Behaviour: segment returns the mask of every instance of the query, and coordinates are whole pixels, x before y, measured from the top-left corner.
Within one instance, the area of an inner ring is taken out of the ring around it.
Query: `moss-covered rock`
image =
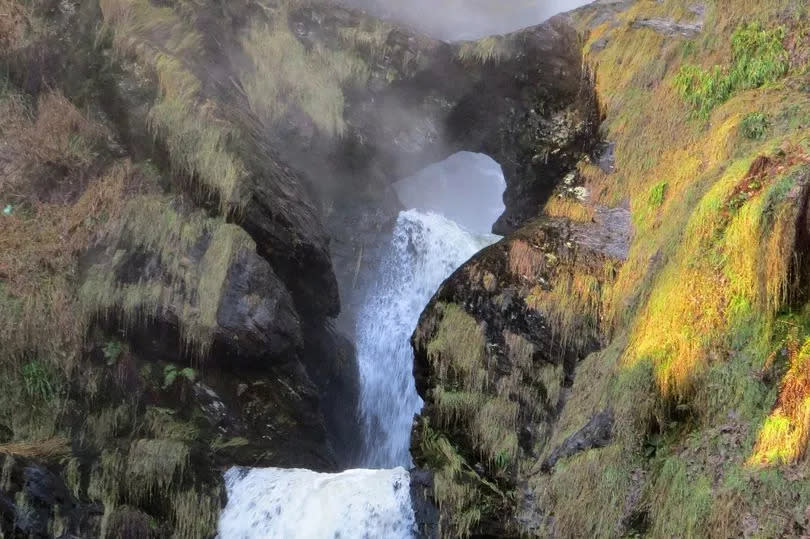
[[[425,399],[425,407],[414,431],[414,457],[417,464],[434,470],[434,496],[442,512],[442,534],[517,534],[522,530],[515,517],[524,495],[520,485],[541,468],[541,461],[579,360],[604,343],[602,297],[624,260],[629,239],[629,222],[626,211],[624,225],[615,216],[611,224],[621,226],[607,230],[599,223],[572,223],[558,219],[540,218],[472,258],[444,283],[424,311],[413,338],[417,387]]]

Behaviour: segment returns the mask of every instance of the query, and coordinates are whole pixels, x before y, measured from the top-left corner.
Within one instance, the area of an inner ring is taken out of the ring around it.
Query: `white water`
[[[421,410],[422,402],[415,389],[413,374],[413,356],[410,339],[422,311],[443,280],[474,254],[499,238],[493,235],[476,235],[438,214],[411,210],[400,213],[394,232],[391,248],[374,289],[358,322],[357,353],[361,376],[361,406],[367,442],[363,457],[364,465],[379,468],[410,465],[409,443],[413,417]]]
[[[228,502],[219,520],[220,539],[353,539],[357,538],[404,539],[414,536],[415,521],[410,501],[409,448],[412,420],[422,407],[413,379],[413,354],[409,340],[422,311],[443,280],[479,250],[500,239],[497,235],[474,233],[438,213],[413,209],[399,213],[388,250],[357,321],[355,340],[361,379],[361,408],[365,442],[361,448],[363,465],[374,470],[350,470],[335,475],[295,469],[231,469],[225,474]],[[505,184],[497,162],[469,153],[452,167],[437,165],[434,185],[424,173],[399,183],[403,203],[479,220],[469,224],[488,231],[502,210],[501,198]],[[471,191],[479,189],[495,194],[492,199],[467,197]],[[466,204],[478,208],[469,214],[459,210]],[[434,204],[437,198],[445,201],[443,208]]]
[[[408,472],[403,467],[390,470],[352,470],[339,474],[321,474],[307,470],[270,468],[252,470],[233,468],[226,473],[225,478],[228,496],[228,503],[220,518],[219,533],[221,538],[234,539],[285,538],[405,539],[412,536],[413,516],[410,499]]]

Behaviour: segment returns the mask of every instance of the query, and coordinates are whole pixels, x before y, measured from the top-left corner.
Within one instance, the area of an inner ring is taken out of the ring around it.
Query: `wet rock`
[[[425,539],[435,539],[439,537],[439,512],[436,506],[433,498],[434,484],[432,473],[428,470],[415,468],[410,470],[410,479],[411,501],[414,512],[414,516],[418,532],[418,537]]]
[[[551,470],[559,459],[568,457],[585,450],[604,447],[612,440],[613,414],[609,409],[597,414],[589,420],[589,422],[578,431],[565,439],[561,445],[553,450],[549,456],[542,464],[541,468],[544,472]]]
[[[621,208],[599,210],[593,223],[572,223],[558,219],[539,218],[475,256],[445,281],[424,311],[412,339],[415,353],[414,373],[419,394],[426,400],[422,415],[413,432],[412,452],[417,466],[431,466],[446,487],[474,489],[464,500],[438,499],[443,529],[459,530],[456,516],[487,507],[473,533],[501,536],[518,535],[524,506],[520,487],[544,450],[579,360],[604,344],[600,306],[602,287],[610,283],[627,254],[629,242],[629,212]],[[601,417],[581,433],[581,445],[603,443],[607,419]],[[449,464],[448,450],[456,453],[462,464]],[[450,473],[448,466],[459,466],[468,472]],[[579,442],[572,440],[565,450],[574,450]],[[512,493],[504,498],[494,492]]]
[[[633,22],[633,28],[647,28],[664,35],[671,36],[679,36],[687,38],[692,38],[700,34],[703,29],[703,20],[694,23],[678,22],[670,19],[654,18],[642,18]]]

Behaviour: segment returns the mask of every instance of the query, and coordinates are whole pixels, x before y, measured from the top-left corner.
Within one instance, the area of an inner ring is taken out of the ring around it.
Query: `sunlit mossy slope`
[[[414,337],[419,385],[428,405],[415,431],[417,461],[437,471],[434,493],[441,508],[440,532],[445,536],[482,534],[569,537],[799,537],[810,532],[810,287],[808,203],[810,173],[810,6],[798,0],[637,1],[596,2],[568,16],[584,37],[583,61],[592,67],[602,114],[603,152],[582,160],[547,202],[536,224],[526,226],[468,264],[446,283],[424,313]],[[587,227],[616,228],[607,211],[629,216],[630,239],[627,249],[593,272],[593,247],[604,250],[604,239]],[[569,241],[556,246],[544,222],[569,232]],[[564,379],[532,376],[556,364],[565,367]],[[528,339],[531,361],[522,360],[513,333]],[[600,343],[569,341],[588,336],[597,328]],[[515,266],[514,253],[523,244],[523,260],[536,262]],[[476,378],[466,378],[473,355]],[[485,413],[497,403],[499,415]]]
[[[615,171],[608,175],[592,166],[581,167],[593,202],[609,205],[629,203],[634,228],[629,254],[604,302],[604,331],[614,344],[582,361],[549,447],[554,447],[605,406],[615,410],[614,443],[558,461],[551,473],[531,480],[540,506],[548,506],[555,533],[562,536],[747,537],[802,536],[810,531],[807,445],[810,434],[810,330],[807,203],[810,180],[810,13],[804,1],[717,0],[704,3],[667,0],[635,2],[601,21],[598,9],[584,8],[575,19],[589,37],[584,48],[587,61],[595,66],[598,94],[605,111],[604,137],[615,144]]]

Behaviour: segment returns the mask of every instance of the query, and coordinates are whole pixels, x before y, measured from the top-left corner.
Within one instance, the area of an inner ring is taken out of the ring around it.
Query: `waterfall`
[[[497,240],[498,236],[472,233],[438,214],[410,210],[401,213],[397,221],[388,255],[358,323],[357,354],[361,377],[361,408],[366,434],[363,461],[368,467],[381,468],[410,465],[409,443],[413,417],[421,410],[422,402],[416,391],[412,372],[413,354],[409,340],[422,311],[443,280],[478,251]]]
[[[498,164],[485,156],[474,154],[459,155],[442,164],[433,165],[432,172],[398,182],[397,191],[404,206],[421,208],[400,212],[385,256],[358,316],[355,339],[361,382],[361,408],[364,433],[361,450],[363,466],[374,469],[349,470],[339,474],[322,474],[307,470],[270,468],[262,469],[233,468],[225,474],[228,502],[219,519],[219,539],[309,539],[366,538],[405,539],[413,536],[415,521],[410,501],[409,444],[413,417],[423,406],[413,380],[413,354],[409,340],[422,311],[443,280],[478,251],[500,238],[480,231],[489,229],[503,208],[500,198],[506,185]],[[492,197],[471,195],[481,189],[496,193]],[[445,217],[450,215],[465,222],[474,232]],[[436,208],[437,199],[444,202]]]

